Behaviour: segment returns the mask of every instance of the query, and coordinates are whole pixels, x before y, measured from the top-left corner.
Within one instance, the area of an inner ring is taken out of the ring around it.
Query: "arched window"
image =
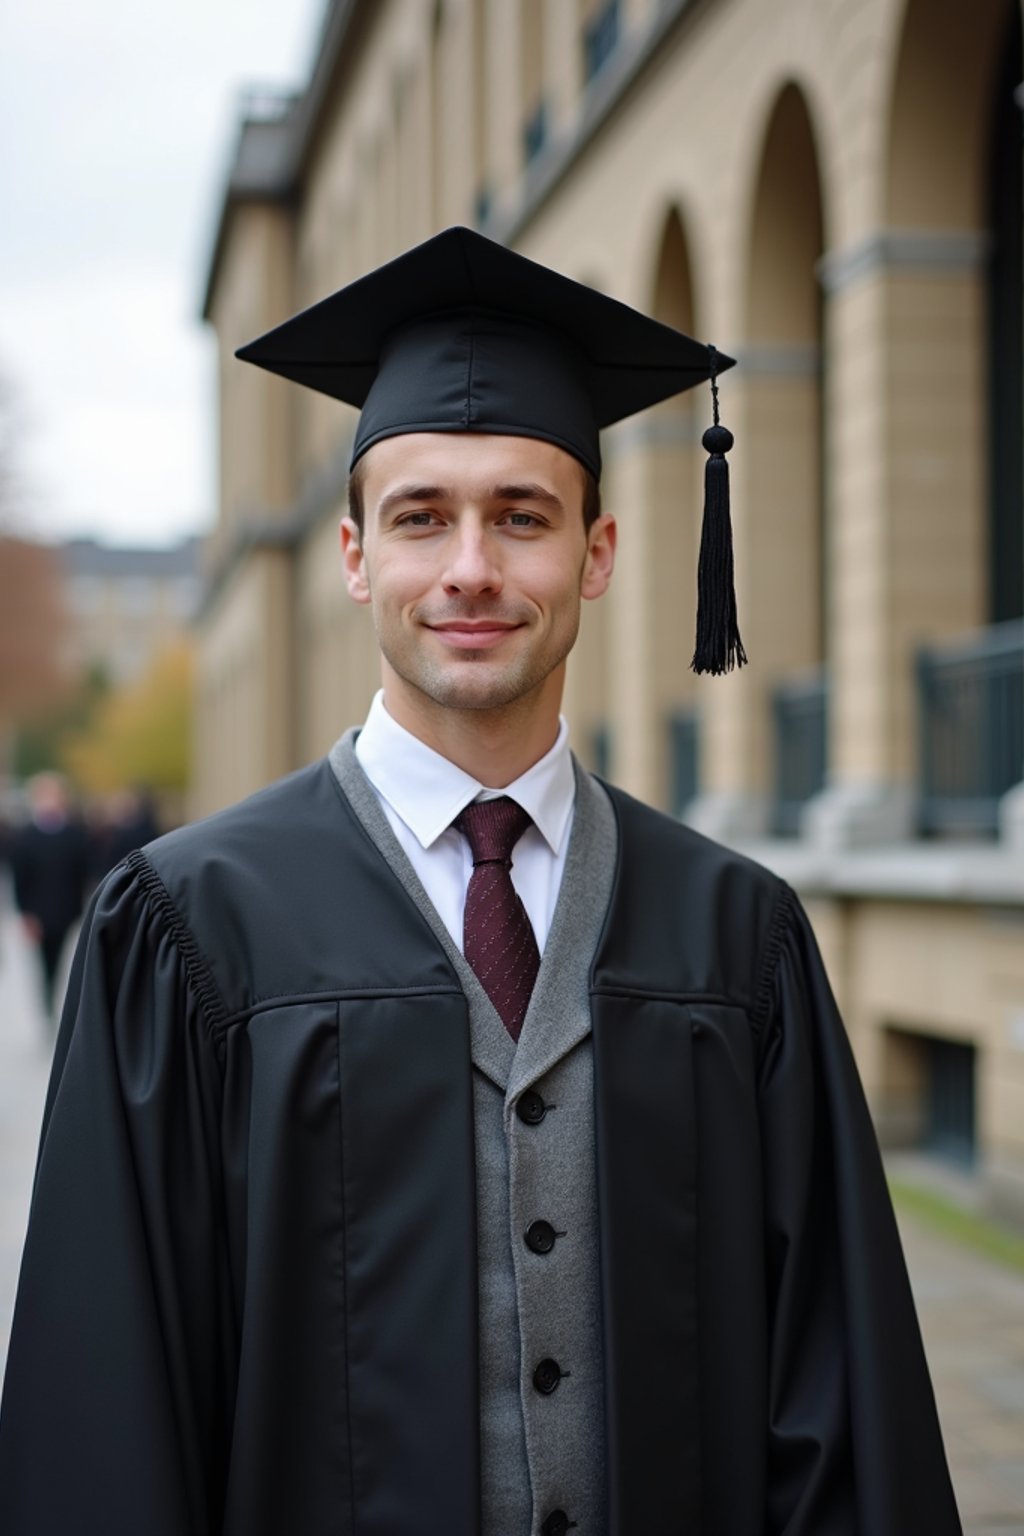
[[[623,21],[622,12],[624,8],[621,0],[580,0],[581,26],[580,34],[583,59],[583,81],[587,84],[598,75],[618,45]]]

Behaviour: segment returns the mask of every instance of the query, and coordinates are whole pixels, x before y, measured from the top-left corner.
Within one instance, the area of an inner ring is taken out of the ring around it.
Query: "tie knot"
[[[510,866],[512,850],[525,831],[533,823],[530,814],[508,796],[472,802],[455,819],[453,825],[467,838],[475,866],[483,863],[494,862]]]

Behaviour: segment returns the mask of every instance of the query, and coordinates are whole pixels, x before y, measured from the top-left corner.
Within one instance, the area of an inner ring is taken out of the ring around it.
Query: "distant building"
[[[367,612],[346,602],[336,549],[354,414],[336,402],[234,361],[234,348],[443,226],[463,222],[719,346],[740,360],[722,382],[722,418],[737,436],[732,468],[739,620],[752,665],[726,680],[696,679],[690,671],[705,397],[696,390],[605,434],[603,497],[620,522],[619,562],[607,600],[587,608],[565,700],[577,752],[629,790],[756,854],[792,880],[810,908],[883,1136],[972,1166],[991,1200],[1024,1215],[1024,540],[1022,417],[1021,3],[1002,0],[331,0],[308,86],[299,96],[249,102],[225,194],[203,304],[219,345],[220,497],[199,639],[195,809],[209,811],[321,753],[343,727],[362,719],[377,678],[376,644]]]
[[[69,616],[67,664],[74,672],[98,667],[113,684],[129,683],[145,672],[157,653],[188,629],[196,615],[201,591],[200,568],[201,539],[191,537],[170,548],[123,547],[103,544],[91,539],[73,539],[61,546]]]

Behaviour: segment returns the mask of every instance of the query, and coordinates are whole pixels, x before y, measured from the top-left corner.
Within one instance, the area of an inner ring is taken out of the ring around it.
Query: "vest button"
[[[516,1114],[522,1123],[533,1126],[540,1124],[547,1112],[547,1107],[541,1095],[531,1090],[527,1090],[519,1098],[516,1105]]]
[[[536,1254],[548,1254],[553,1248],[555,1242],[556,1234],[553,1228],[547,1221],[538,1220],[531,1223],[525,1232],[524,1237],[527,1247]]]
[[[558,1387],[562,1374],[560,1367],[557,1362],[550,1358],[546,1358],[537,1365],[533,1374],[533,1385],[538,1392],[544,1395],[551,1395]]]
[[[544,1521],[541,1528],[543,1536],[565,1536],[570,1527],[570,1522],[566,1513],[559,1509],[551,1512]]]

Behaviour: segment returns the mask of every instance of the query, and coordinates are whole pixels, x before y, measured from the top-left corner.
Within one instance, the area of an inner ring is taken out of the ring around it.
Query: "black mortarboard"
[[[238,357],[359,407],[361,413],[353,444],[352,465],[378,440],[405,433],[469,431],[538,437],[564,448],[596,476],[601,475],[599,429],[711,378],[732,365],[733,360],[601,293],[553,271],[467,228],[451,228],[383,265],[238,350]],[[702,543],[695,670],[721,672],[745,660],[735,623],[725,453],[732,439],[716,420],[705,436],[709,459],[708,499]]]

